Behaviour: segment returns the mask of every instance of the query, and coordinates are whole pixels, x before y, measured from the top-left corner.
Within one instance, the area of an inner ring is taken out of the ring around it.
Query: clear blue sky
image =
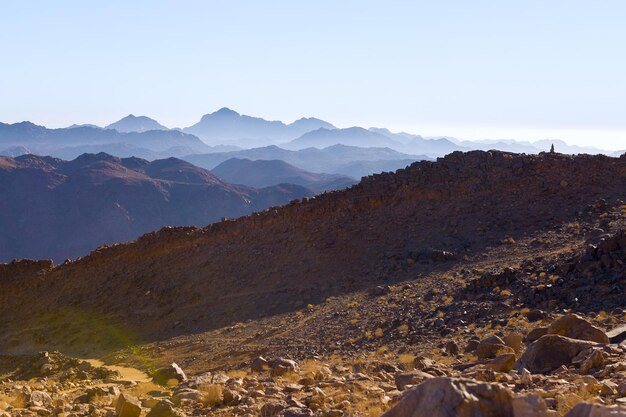
[[[84,123],[106,124],[130,113],[152,116],[169,127],[191,125],[204,114],[226,106],[247,114],[288,121],[304,116],[320,117],[341,126],[382,126],[424,134],[454,135],[467,138],[555,138],[613,148],[626,148],[626,0],[424,1],[365,0],[267,1],[41,1],[5,0],[0,3],[0,120],[6,122],[29,120],[50,126]]]

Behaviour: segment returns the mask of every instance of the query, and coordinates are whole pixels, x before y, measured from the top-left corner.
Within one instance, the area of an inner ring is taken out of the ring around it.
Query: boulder
[[[537,340],[548,333],[548,328],[546,327],[537,327],[539,328],[534,328],[526,335],[525,340],[529,343],[531,343]]]
[[[522,347],[522,343],[524,339],[524,335],[518,332],[510,332],[505,336],[504,341],[505,345],[511,348],[516,352],[520,351]]]
[[[399,373],[394,376],[394,379],[396,387],[399,391],[403,391],[408,385],[416,385],[420,383],[426,379],[432,378],[433,376],[425,372],[419,370],[415,370],[415,371],[403,373]]]
[[[282,376],[288,373],[297,372],[299,368],[298,364],[292,360],[282,358],[278,358],[271,363],[271,367],[270,372],[271,376]]]
[[[509,417],[513,416],[513,397],[511,391],[502,385],[479,382],[465,379],[439,377],[426,380],[405,394],[400,402],[381,417]]]
[[[557,335],[563,336],[574,339],[586,340],[598,343],[609,343],[609,337],[600,329],[596,327],[581,317],[575,314],[568,314],[558,319],[549,326],[547,333]]]
[[[32,391],[29,396],[28,401],[28,405],[36,407],[50,407],[53,401],[49,394],[43,391]]]
[[[251,371],[254,372],[261,372],[266,370],[269,369],[269,363],[264,357],[260,356],[255,358],[254,358],[251,363]]]
[[[610,406],[588,403],[579,403],[570,410],[564,417],[626,417],[626,406]]]
[[[153,381],[160,385],[168,385],[174,381],[177,383],[183,382],[187,380],[187,378],[184,372],[176,363],[172,363],[170,366],[162,368],[156,371],[153,376]]]
[[[570,365],[575,357],[584,350],[593,347],[595,343],[587,341],[573,339],[557,335],[544,335],[536,341],[530,344],[515,366],[519,370],[525,368],[532,373],[544,373],[549,372],[563,365]]]
[[[488,359],[492,359],[500,355],[510,353],[514,353],[513,349],[505,345],[505,342],[499,337],[494,335],[480,342],[481,343],[477,346],[476,353],[477,357],[481,360]]]
[[[606,333],[609,338],[610,343],[613,343],[618,344],[626,340],[626,325],[622,325]]]
[[[137,398],[127,394],[122,393],[118,396],[116,407],[116,412],[119,417],[139,417],[142,410],[140,401]]]
[[[145,417],[185,417],[185,414],[181,411],[176,409],[174,405],[171,401],[167,400],[161,400],[153,407],[151,409]]]
[[[492,370],[496,372],[507,372],[512,370],[516,360],[515,354],[511,353],[507,353],[497,356],[496,358],[485,364],[485,367]]]
[[[528,394],[514,397],[512,402],[513,408],[513,417],[546,417],[552,415],[543,399],[535,394],[527,393]]]

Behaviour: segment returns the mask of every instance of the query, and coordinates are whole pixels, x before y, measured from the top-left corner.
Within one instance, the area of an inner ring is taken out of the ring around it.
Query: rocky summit
[[[626,157],[472,151],[452,153],[434,162],[418,162],[398,171],[366,177],[348,190],[324,193],[203,227],[167,227],[127,243],[102,246],[85,257],[57,265],[45,260],[15,260],[0,267],[0,416],[84,416],[157,417],[162,416],[367,417],[553,417],[626,416]],[[1,160],[7,170],[16,162]]]

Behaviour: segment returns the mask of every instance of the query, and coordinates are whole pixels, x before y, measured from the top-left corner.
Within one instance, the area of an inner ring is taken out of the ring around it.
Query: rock
[[[450,355],[457,355],[459,352],[459,348],[457,344],[453,341],[448,341],[445,347],[445,351]]]
[[[41,391],[34,391],[29,394],[28,400],[28,405],[36,407],[50,407],[52,404],[52,399],[48,393]]]
[[[550,414],[547,405],[543,399],[536,395],[531,393],[526,394],[526,395],[514,397],[512,401],[513,409],[512,417],[546,417]]]
[[[605,362],[604,357],[601,351],[597,349],[593,349],[587,358],[581,363],[580,368],[581,373],[586,374],[590,373],[591,370],[601,368]]]
[[[313,411],[307,408],[294,407],[290,407],[284,410],[283,409],[282,416],[285,417],[311,417],[314,415]]]
[[[142,409],[139,400],[135,397],[123,393],[119,395],[117,400],[117,404],[115,409],[118,417],[139,417],[141,413]]]
[[[609,343],[609,338],[604,332],[579,316],[575,314],[569,314],[564,316],[563,316],[551,324],[548,328],[548,334],[553,334],[567,337],[573,339],[586,340],[598,343]]]
[[[254,358],[251,363],[251,371],[254,372],[262,372],[268,369],[269,369],[269,363],[266,359],[261,356]]]
[[[615,328],[605,334],[608,336],[610,343],[613,343],[618,344],[626,340],[626,325],[622,325],[622,326]]]
[[[616,395],[618,386],[617,384],[609,380],[605,380],[600,383],[600,395],[603,396],[609,396]]]
[[[480,340],[476,339],[470,339],[468,342],[464,351],[467,353],[473,352],[476,351],[477,348],[480,343]]]
[[[531,343],[537,340],[548,333],[548,328],[546,327],[539,327],[533,329],[527,334],[525,340],[529,343]]]
[[[499,384],[483,383],[465,379],[439,377],[426,380],[405,394],[400,402],[381,417],[499,417],[508,417],[513,416],[513,400],[511,391]]]
[[[626,397],[626,382],[623,382],[619,384],[617,388],[618,395],[621,397]]]
[[[407,385],[416,385],[420,383],[426,379],[432,378],[433,376],[425,372],[418,370],[410,372],[404,373],[399,373],[394,376],[395,385],[398,390],[403,391]]]
[[[391,288],[387,285],[382,285],[376,287],[371,290],[371,295],[376,296],[382,296],[390,293],[391,292]]]
[[[521,333],[517,332],[510,332],[505,336],[504,341],[505,345],[511,348],[516,352],[520,351],[522,347],[522,343],[524,339],[524,337]]]
[[[288,373],[298,372],[299,368],[298,364],[292,360],[282,358],[278,358],[271,363],[271,367],[270,372],[271,376],[282,376]]]
[[[436,364],[433,360],[423,356],[418,356],[414,358],[413,364],[415,369],[419,370],[423,370],[425,369],[434,367]]]
[[[533,322],[541,320],[547,317],[546,313],[544,311],[535,309],[531,310],[525,314],[527,319],[529,322]]]
[[[176,363],[172,363],[170,366],[162,368],[156,371],[153,376],[153,381],[160,385],[166,385],[170,384],[174,381],[177,383],[183,382],[187,380],[187,378],[184,372]]]
[[[516,359],[515,354],[511,353],[505,353],[507,354],[500,355],[486,364],[485,363],[485,367],[492,370],[496,372],[507,372],[513,369]]]
[[[514,353],[513,349],[505,345],[504,341],[500,338],[496,336],[492,336],[480,342],[476,350],[476,354],[478,359],[482,360],[487,359],[492,359],[502,354],[509,353]]]
[[[588,403],[579,403],[572,408],[564,417],[626,417],[626,407],[622,406],[610,406]]]
[[[532,375],[527,369],[523,368],[520,373],[520,384],[523,385],[528,386],[532,385],[533,381],[533,379]]]
[[[529,346],[515,366],[518,370],[525,368],[532,373],[543,373],[551,371],[563,365],[570,365],[573,359],[581,352],[594,346],[594,342],[573,339],[557,335],[545,335],[540,338]]]
[[[171,401],[167,400],[161,400],[153,407],[151,409],[145,417],[185,417],[185,414],[181,411],[176,409],[174,405]]]
[[[268,416],[266,417],[271,417],[276,416],[280,413],[287,408],[285,403],[279,402],[268,402],[261,407],[259,415],[263,417]]]

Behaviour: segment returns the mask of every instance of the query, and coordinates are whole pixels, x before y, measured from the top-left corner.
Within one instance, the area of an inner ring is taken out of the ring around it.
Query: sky
[[[446,135],[466,139],[563,139],[570,143],[616,149],[626,149],[626,0],[426,1],[317,0],[313,1],[171,0],[88,2],[84,1],[2,0],[0,4],[0,121],[10,123],[26,120],[56,128],[76,123],[108,124],[130,113],[149,116],[170,127],[186,127],[198,121],[201,116],[225,106],[245,114],[289,122],[304,116],[316,116],[339,126],[385,127],[425,135]]]

